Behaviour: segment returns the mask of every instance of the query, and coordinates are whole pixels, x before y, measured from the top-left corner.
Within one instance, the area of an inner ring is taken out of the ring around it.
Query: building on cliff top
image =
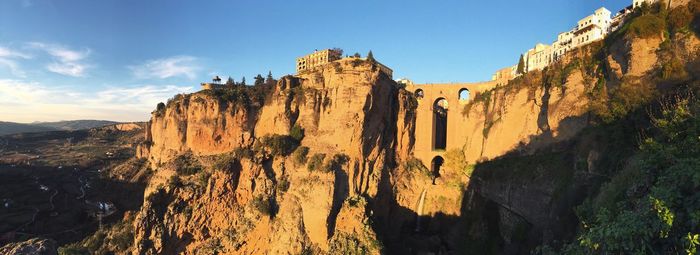
[[[326,49],[322,50],[316,50],[312,53],[302,57],[297,58],[296,63],[296,70],[298,75],[302,73],[327,64],[336,61],[343,59],[357,59],[366,61],[369,58],[361,58],[356,56],[352,56],[344,58],[342,58],[342,50],[336,49]],[[393,70],[385,65],[379,62],[372,58],[372,61],[377,64],[381,72],[385,73],[391,79],[393,79]]]
[[[326,49],[319,51],[317,50],[312,53],[302,57],[297,58],[296,63],[296,69],[297,73],[299,73],[334,61],[342,58],[342,53],[340,50],[332,49]]]

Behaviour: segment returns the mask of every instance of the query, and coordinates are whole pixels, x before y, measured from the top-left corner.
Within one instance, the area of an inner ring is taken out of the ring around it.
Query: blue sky
[[[156,104],[178,93],[197,91],[200,82],[210,80],[212,75],[231,76],[238,82],[243,75],[250,81],[254,75],[271,71],[275,77],[293,73],[295,58],[317,49],[340,47],[348,54],[358,52],[364,55],[371,49],[378,60],[394,69],[395,78],[405,77],[418,82],[463,82],[488,80],[494,71],[516,63],[520,54],[538,42],[551,43],[558,32],[570,29],[577,21],[603,6],[614,12],[630,4],[632,0],[543,0],[523,1],[501,0],[479,1],[450,0],[432,1],[389,1],[367,0],[325,1],[264,1],[106,0],[1,0],[0,5],[0,121],[32,122],[77,119],[106,119],[122,121],[145,121]]]

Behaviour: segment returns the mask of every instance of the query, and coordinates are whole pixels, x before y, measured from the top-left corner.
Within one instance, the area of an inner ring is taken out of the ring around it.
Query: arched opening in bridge
[[[422,99],[424,96],[424,91],[421,89],[417,89],[414,93],[415,97],[418,99]]]
[[[470,96],[470,91],[468,89],[464,88],[461,88],[459,92],[459,101],[461,102],[465,102],[469,100]]]
[[[440,171],[442,166],[444,162],[444,159],[440,156],[435,156],[431,162],[431,174],[433,178],[433,184],[435,184],[435,179],[439,177],[440,177]]]
[[[446,148],[447,132],[447,118],[448,104],[447,100],[443,98],[439,98],[434,102],[433,107],[433,132],[432,136],[433,140],[433,150],[443,150]]]

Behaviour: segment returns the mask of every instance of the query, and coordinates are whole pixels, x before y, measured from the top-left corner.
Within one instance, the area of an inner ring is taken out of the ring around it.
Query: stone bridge
[[[467,138],[465,127],[468,119],[462,115],[462,109],[475,95],[491,89],[498,85],[494,80],[489,82],[471,83],[416,84],[410,84],[406,86],[406,90],[413,92],[418,99],[418,104],[416,116],[416,122],[414,156],[419,159],[435,173],[439,174],[440,168],[444,161],[444,154],[451,149],[463,149]]]

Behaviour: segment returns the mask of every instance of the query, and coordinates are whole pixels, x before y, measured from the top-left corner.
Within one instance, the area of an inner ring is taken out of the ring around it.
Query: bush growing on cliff
[[[286,156],[292,153],[299,145],[299,141],[293,138],[292,136],[274,134],[269,136],[265,136],[260,139],[260,144],[263,148],[267,148],[273,156],[278,155]]]
[[[74,245],[69,245],[61,247],[58,248],[58,254],[61,255],[90,255],[90,252],[85,248],[81,247],[76,244],[72,244]]]
[[[186,176],[195,174],[201,171],[202,167],[198,160],[194,158],[191,154],[184,154],[186,155],[181,155],[176,158],[174,162],[178,175],[182,175]]]
[[[264,215],[269,216],[273,215],[272,214],[272,208],[270,199],[262,195],[261,195],[254,197],[251,202],[252,206],[259,212]]]
[[[322,171],[327,173],[331,172],[340,167],[344,164],[348,162],[349,158],[347,155],[343,154],[335,154],[334,156],[323,165]]]
[[[404,169],[406,169],[410,172],[418,172],[423,173],[429,176],[431,175],[431,174],[429,170],[423,163],[420,159],[413,157],[410,158],[404,162]]]
[[[182,186],[182,182],[179,176],[175,175],[174,175],[169,178],[168,183],[169,186],[175,188],[180,187]]]
[[[287,191],[288,191],[289,187],[290,187],[290,183],[287,176],[283,176],[283,177],[279,179],[276,187],[279,193],[283,193]]]
[[[470,166],[466,160],[465,156],[463,151],[459,149],[453,149],[448,151],[445,155],[445,166],[455,172],[461,174],[463,174],[469,177],[471,176],[471,170],[473,170],[473,167],[470,168]]]
[[[217,156],[212,166],[215,170],[227,171],[231,170],[231,169],[236,161],[236,159],[233,153],[224,153]]]
[[[297,125],[294,125],[290,131],[290,136],[295,140],[298,142],[301,142],[305,136],[305,134],[304,130],[301,126]]]
[[[669,13],[667,20],[669,31],[672,33],[676,33],[685,29],[690,25],[693,20],[693,15],[688,8],[683,6],[672,9]]]
[[[306,163],[308,159],[309,147],[304,146],[300,147],[299,147],[293,152],[292,157],[294,163],[299,166],[302,165],[306,164]]]
[[[627,170],[620,172],[607,184],[603,187],[597,197],[588,200],[576,210],[582,224],[582,228],[575,242],[565,247],[564,252],[572,254],[675,254],[683,252],[694,255],[699,245],[700,215],[700,101],[692,97],[684,99],[675,99],[673,103],[664,103],[660,113],[651,119],[654,125],[653,134],[641,142],[640,149],[635,158],[639,159],[637,164],[629,165]]]
[[[628,30],[630,34],[633,38],[649,38],[653,36],[657,36],[662,35],[666,28],[666,24],[664,19],[656,15],[652,14],[647,14],[639,17],[634,18],[629,25]]]
[[[321,170],[319,169],[323,166],[323,162],[326,156],[326,154],[321,153],[317,153],[313,155],[310,157],[307,167],[309,171]]]

